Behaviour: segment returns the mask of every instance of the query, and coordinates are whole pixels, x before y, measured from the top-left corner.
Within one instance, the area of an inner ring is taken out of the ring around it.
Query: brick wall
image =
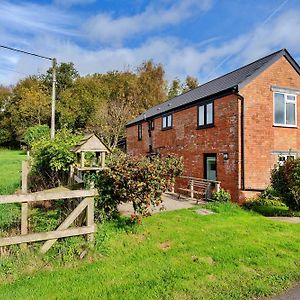
[[[192,107],[173,113],[173,125],[172,129],[161,131],[161,117],[155,119],[155,128],[152,132],[153,136],[153,149],[159,150],[160,154],[163,156],[170,154],[174,154],[178,156],[182,156],[184,161],[184,175],[204,178],[204,153],[217,153],[217,180],[221,181],[221,186],[230,192],[235,201],[238,197],[238,188],[239,180],[238,171],[239,167],[238,162],[238,153],[239,149],[238,140],[238,125],[239,121],[238,110],[238,105],[239,101],[236,95],[230,95],[214,100],[214,127],[205,129],[197,129],[197,106]],[[143,124],[143,137],[142,141],[138,141],[137,136],[137,125],[127,128],[127,152],[132,155],[145,155],[148,150],[148,126],[145,121]],[[229,159],[224,161],[223,153],[229,153]]]
[[[206,129],[197,129],[197,106],[182,110],[173,114],[173,129],[161,131],[161,117],[155,119],[155,128],[153,132],[153,148],[158,150],[163,155],[174,154],[183,157],[185,166],[184,175],[204,178],[204,153],[217,153],[217,179],[221,182],[221,186],[230,191],[233,200],[240,201],[248,197],[256,195],[258,192],[241,191],[242,184],[241,179],[242,170],[241,165],[242,158],[241,153],[241,102],[235,94],[214,100],[215,127]],[[288,87],[300,89],[300,76],[283,56],[282,57],[238,92],[244,97],[244,154],[245,189],[264,189],[270,184],[270,172],[277,160],[278,156],[272,153],[275,151],[300,150],[300,133],[298,128],[273,127],[273,92],[270,86]],[[137,141],[137,125],[127,128],[127,143],[128,153],[134,155],[145,155],[149,149],[148,126],[144,121],[143,126],[143,141]],[[297,98],[297,124],[300,124],[300,96]],[[222,156],[225,152],[229,154],[229,160],[225,161]]]
[[[296,128],[273,127],[273,92],[270,87],[273,85],[283,87],[290,87],[300,89],[300,76],[284,57],[282,57],[242,89],[239,93],[244,97],[245,115],[245,189],[264,189],[270,182],[270,172],[277,160],[277,155],[272,154],[272,151],[281,150],[289,151],[290,149],[295,150],[300,150],[300,131]],[[300,96],[298,96],[297,103],[297,112],[298,118],[297,123],[300,124]]]

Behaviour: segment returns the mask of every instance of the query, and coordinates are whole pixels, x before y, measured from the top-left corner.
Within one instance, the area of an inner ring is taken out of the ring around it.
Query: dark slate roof
[[[297,71],[300,75],[300,67],[291,56],[286,49],[282,49],[242,67],[222,76],[210,81],[176,97],[151,108],[127,124],[129,126],[139,122],[162,114],[177,108],[181,107],[217,94],[235,88],[238,90],[247,84],[257,76],[281,57],[285,56],[287,59]]]

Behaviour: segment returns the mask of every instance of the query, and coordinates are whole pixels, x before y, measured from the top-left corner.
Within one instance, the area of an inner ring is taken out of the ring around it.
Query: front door
[[[217,175],[216,171],[217,169],[217,165],[216,154],[204,154],[204,175],[205,179],[216,181],[217,179]]]

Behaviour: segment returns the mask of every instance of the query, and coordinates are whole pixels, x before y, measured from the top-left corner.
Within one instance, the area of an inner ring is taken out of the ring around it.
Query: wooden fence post
[[[21,235],[24,235],[28,234],[28,202],[23,202],[21,205]],[[28,183],[29,165],[29,161],[27,160],[23,161],[22,162],[22,194],[27,194],[28,192]],[[22,249],[26,249],[27,248],[27,244],[25,243],[23,244],[21,244]]]
[[[101,152],[101,168],[105,168],[105,152]]]
[[[90,197],[86,199],[88,199],[87,212],[86,225],[89,226],[94,226],[94,197]],[[94,240],[94,234],[92,233],[90,234],[88,234],[88,241],[92,243]]]
[[[172,183],[171,188],[171,193],[175,193],[175,185],[176,184]]]
[[[194,180],[192,179],[191,178],[190,189],[191,198],[194,198]]]

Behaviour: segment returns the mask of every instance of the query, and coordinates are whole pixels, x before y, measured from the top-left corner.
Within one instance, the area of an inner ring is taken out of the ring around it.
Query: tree
[[[161,64],[154,64],[152,60],[149,60],[142,63],[142,65],[137,68],[137,85],[138,89],[137,102],[137,114],[141,113],[146,110],[155,105],[165,101],[166,97],[166,87],[165,89],[166,84],[164,78],[165,72]]]
[[[182,85],[179,79],[177,78],[173,80],[170,87],[169,86],[168,95],[168,99],[171,99],[181,94],[182,92]]]
[[[95,117],[95,110],[98,108],[95,106],[101,106],[104,99],[103,94],[103,86],[101,81],[95,76],[87,76],[85,77],[81,77],[76,79],[71,87],[61,92],[61,96],[59,101],[57,103],[58,125],[61,127],[67,126],[73,130],[82,129],[86,128],[87,124]]]
[[[12,92],[10,88],[6,87],[0,85],[0,144],[11,142],[13,137],[13,131],[12,129],[10,116],[7,110],[8,107],[11,100],[11,98]]]
[[[136,74],[127,71],[125,72],[119,72],[115,71],[104,74],[93,75],[97,81],[100,88],[97,95],[93,112],[87,124],[87,128],[94,131],[103,137],[106,143],[113,149],[117,146],[118,141],[125,135],[125,125],[131,118],[135,116],[137,108],[136,98],[137,92],[137,78]]]
[[[73,62],[68,62],[70,63],[62,63],[57,65],[56,70],[56,94],[58,99],[60,99],[61,92],[73,86],[74,81],[79,77],[79,73],[78,72],[75,68]],[[44,83],[47,87],[50,94],[51,94],[52,86],[52,78],[53,80],[52,71],[53,71],[52,67],[50,67],[45,75],[42,75],[41,78]]]
[[[46,86],[36,77],[32,76],[20,81],[14,88],[12,93],[12,97],[10,102],[7,106],[7,111],[10,115],[12,121],[12,125],[18,139],[22,138],[23,135],[26,129],[31,126],[45,124],[49,124],[50,120],[51,110],[51,98],[47,91]]]
[[[185,85],[183,89],[183,92],[187,92],[188,91],[197,88],[199,84],[197,78],[193,77],[188,75],[185,80]]]

